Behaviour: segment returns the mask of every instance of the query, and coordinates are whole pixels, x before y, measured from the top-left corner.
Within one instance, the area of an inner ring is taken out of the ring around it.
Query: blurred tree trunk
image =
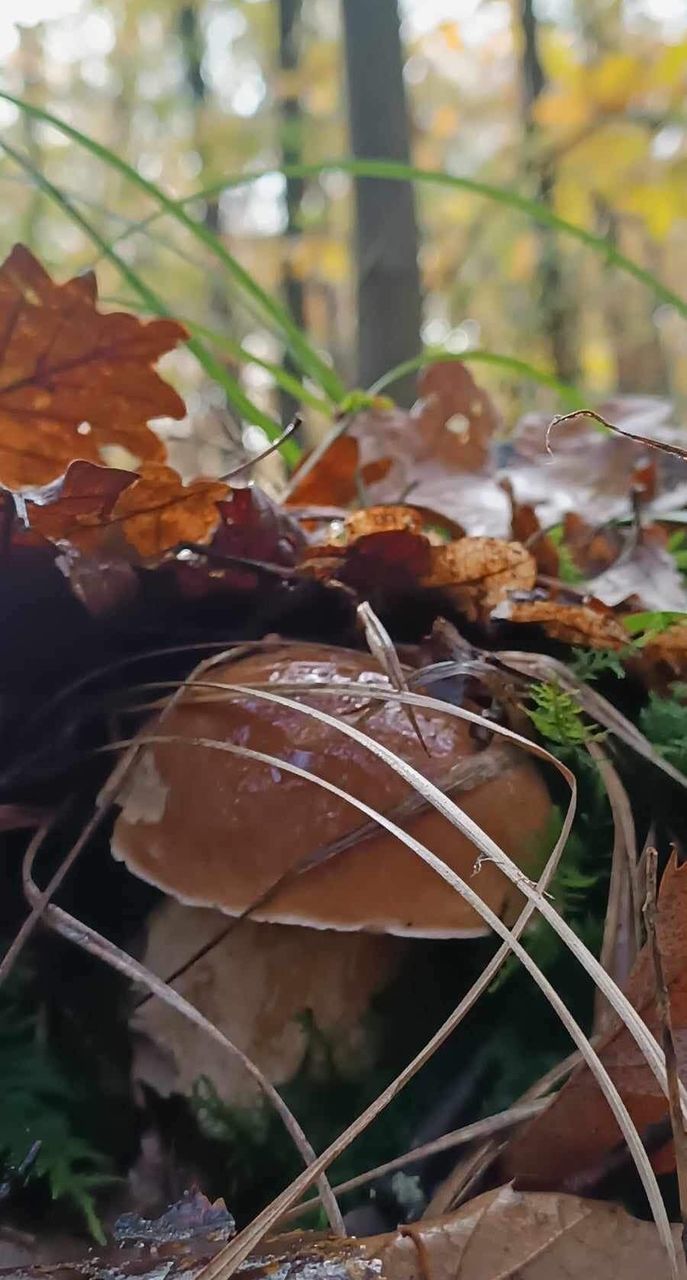
[[[181,6],[178,17],[178,28],[184,63],[185,75],[191,98],[195,143],[201,162],[201,184],[205,177],[206,163],[206,150],[203,137],[203,118],[208,99],[208,89],[203,73],[204,38],[198,15],[197,5],[192,2]],[[210,304],[213,315],[222,322],[230,318],[230,310],[225,287],[219,282],[214,271],[210,271]],[[206,198],[203,219],[206,228],[216,235],[221,234],[221,217],[219,197]]]
[[[539,227],[538,234],[540,248],[538,274],[539,307],[542,324],[550,345],[552,360],[557,377],[574,382],[579,373],[576,335],[575,312],[559,251],[555,232],[549,227]],[[521,71],[523,114],[527,145],[527,164],[535,179],[535,197],[547,206],[552,204],[555,181],[554,163],[542,160],[536,156],[536,126],[533,109],[546,84],[538,47],[538,32],[533,0],[518,0],[521,31]]]
[[[302,108],[294,76],[299,64],[302,0],[279,0],[279,65],[284,81],[280,102],[282,163],[286,166],[300,163],[303,157],[302,144]],[[303,179],[287,176],[285,193],[287,220],[285,232],[285,252],[282,267],[282,284],[284,300],[293,318],[301,330],[305,327],[304,291],[302,282],[293,270],[290,249],[301,234],[300,211],[304,188]],[[293,417],[299,406],[293,397],[286,392],[280,390],[280,406],[282,422],[286,425]],[[284,357],[284,368],[291,373],[299,373],[287,351]]]
[[[357,340],[357,370],[359,385],[367,386],[393,366],[417,354],[420,350],[421,300],[418,260],[418,237],[412,185],[383,179],[356,179],[356,236],[358,333]],[[346,48],[346,64],[351,150],[355,158],[384,158],[409,162],[409,127],[403,79],[403,61],[397,0],[342,0]],[[407,377],[394,386],[394,395],[403,405],[413,402],[415,377]]]

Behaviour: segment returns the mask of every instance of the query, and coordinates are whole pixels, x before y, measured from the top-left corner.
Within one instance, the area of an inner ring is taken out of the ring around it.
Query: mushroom
[[[303,954],[303,1007],[317,1008],[314,970],[321,970],[331,1005],[333,988],[366,955],[370,977],[357,979],[366,1000],[394,968],[403,948],[387,938],[392,964],[380,964],[380,941],[365,934],[388,934],[419,938],[468,938],[488,933],[480,917],[443,880],[385,830],[373,827],[349,804],[314,784],[282,769],[199,744],[200,739],[241,745],[307,769],[392,817],[471,883],[487,904],[500,915],[512,913],[520,898],[510,882],[487,860],[474,875],[476,851],[472,843],[433,809],[420,806],[414,792],[394,771],[359,744],[316,719],[245,692],[227,695],[202,683],[303,687],[297,699],[355,724],[440,785],[458,785],[460,806],[525,869],[536,864],[551,814],[551,801],[541,776],[525,755],[496,740],[486,748],[475,740],[465,720],[418,708],[415,723],[401,703],[368,699],[366,688],[388,682],[375,659],[364,653],[309,644],[278,644],[263,647],[211,668],[195,689],[192,680],[154,733],[176,740],[145,747],[120,799],[121,809],[112,837],[112,852],[134,873],[187,906],[208,908],[201,931],[205,942],[215,912],[234,917],[250,910],[252,924],[247,935],[255,948]],[[240,1000],[241,976],[249,962],[234,933],[216,950],[215,966],[223,960],[233,974],[231,983],[218,977],[223,997],[211,996],[203,960],[187,976],[196,1003],[204,996],[231,1035],[242,1020],[230,1006]],[[146,962],[159,971],[172,972],[194,950],[172,903],[167,931],[152,933]],[[280,1029],[274,1025],[261,1047],[249,1027],[243,1026],[242,1047],[266,1062]],[[294,954],[275,968],[290,988],[283,1000],[285,1020],[294,1020]],[[307,687],[316,684],[359,686],[360,698],[342,692],[308,697]],[[333,939],[315,941],[313,930],[333,930],[356,935],[335,945]],[[342,1017],[349,1030],[361,1016],[360,999]],[[162,1009],[152,1020],[167,1024],[179,1016]],[[250,1001],[259,1022],[260,994],[251,987]],[[269,971],[270,1008],[274,1009],[275,965]],[[298,865],[321,852],[321,859],[298,875]],[[283,926],[301,926],[285,941]],[[336,979],[332,963],[334,953],[341,958]],[[279,1067],[271,1062],[268,1069],[279,1079]]]

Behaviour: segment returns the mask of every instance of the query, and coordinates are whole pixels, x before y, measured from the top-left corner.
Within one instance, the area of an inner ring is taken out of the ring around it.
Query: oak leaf
[[[150,419],[161,416],[183,418],[186,409],[179,395],[154,372],[153,364],[187,335],[182,326],[167,318],[146,322],[122,313],[101,314],[96,307],[96,283],[91,273],[57,285],[27,249],[17,244],[0,268],[0,482],[13,490],[43,485],[59,477],[76,458],[98,463],[104,446],[120,445],[141,461],[161,461],[166,454],[162,443],[148,425]]]
[[[485,537],[467,537],[457,541],[431,548],[431,567],[422,584],[429,587],[449,588],[459,608],[472,620],[486,617],[514,591],[530,591],[534,586],[537,574],[535,559],[520,543]]]
[[[556,600],[514,600],[508,603],[506,616],[512,621],[520,623],[539,624],[550,638],[581,647],[608,649],[623,649],[628,643],[628,634],[618,619],[606,608],[593,602],[568,603]]]
[[[122,492],[136,481],[137,473],[97,465],[83,460],[72,463],[60,481],[42,492],[42,502],[31,502],[26,505],[30,528],[56,544],[67,544],[84,552],[93,551],[102,546],[104,526]]]
[[[505,1174],[523,1185],[538,1188],[565,1187],[567,1180],[583,1173],[603,1172],[604,1161],[622,1142],[621,1133],[590,1069],[584,1064],[577,1069],[546,1110],[510,1143],[504,1161]],[[678,867],[675,855],[667,866],[661,884],[658,904],[657,933],[669,995],[678,1069],[683,1083],[687,1084],[687,864]],[[618,1089],[640,1134],[668,1118],[668,1104],[647,1062],[624,1024],[616,1020],[596,1047],[602,1061]],[[626,994],[648,1027],[660,1040],[660,1027],[655,997],[655,973],[650,949],[645,945],[637,958],[626,987]]]
[[[143,558],[153,558],[181,543],[199,543],[207,540],[219,523],[220,515],[217,503],[226,497],[229,487],[221,481],[198,478],[184,486],[178,472],[160,463],[147,463],[142,466],[138,478],[120,494],[109,517],[109,522],[119,525],[126,539]]]

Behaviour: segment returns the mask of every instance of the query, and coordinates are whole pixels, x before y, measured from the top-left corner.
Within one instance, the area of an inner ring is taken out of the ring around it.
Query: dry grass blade
[[[389,1174],[432,1156],[509,1129],[538,1114],[548,1106],[549,1099],[543,1098],[529,1103],[516,1104],[504,1111],[445,1134],[381,1165],[333,1186],[334,1193],[340,1195],[359,1189]],[[284,1214],[280,1222],[280,1226],[301,1216],[306,1211],[321,1203],[319,1194],[305,1200]]]
[[[619,986],[624,986],[642,942],[639,903],[636,835],[632,811],[626,791],[616,771],[599,743],[589,740],[586,748],[597,766],[608,797],[613,819],[614,837],[607,910],[600,959],[602,966],[613,978]],[[609,1009],[601,994],[597,993],[594,1018],[594,1032],[600,1034],[610,1022]]]
[[[358,729],[318,709],[252,685],[251,695],[294,710],[316,719],[357,742],[387,764],[412,787],[425,797],[433,807],[474,843],[481,856],[491,859],[544,917],[605,995],[617,1014],[626,1025],[646,1059],[663,1092],[667,1091],[665,1067],[661,1050],[626,997],[604,971],[597,960],[541,892],[504,852],[468,815],[411,765]],[[447,706],[438,700],[389,690],[384,695],[404,703],[447,713]],[[355,686],[337,685],[339,693],[358,692]],[[244,693],[247,686],[226,685],[236,693]],[[480,717],[464,711],[463,715],[483,725]],[[320,693],[318,686],[312,686],[309,692]],[[366,697],[373,692],[366,689]]]
[[[57,906],[43,903],[43,913],[46,923],[56,932],[88,953],[100,959],[133,982],[143,985],[152,993],[194,1024],[240,1062],[257,1083],[283,1122],[306,1166],[315,1159],[315,1153],[300,1125],[276,1089],[247,1055],[197,1010],[194,1006],[141,964],[105,938]],[[326,1177],[318,1175],[321,1199],[331,1227],[336,1234],[346,1235],[341,1214]],[[41,902],[43,895],[33,879],[33,865],[37,846],[33,841],[25,853],[23,867],[23,886],[28,901],[34,906]]]
[[[640,1138],[622,1099],[606,1070],[562,999],[514,935],[486,905],[475,891],[425,846],[362,801],[314,774],[278,757],[210,739],[147,735],[138,740],[141,744],[176,741],[242,756],[286,771],[322,787],[373,818],[410,849],[460,894],[515,954],[543,992],[587,1062],[623,1134],[636,1166],[670,1263],[672,1276],[679,1277],[679,1265],[665,1208],[654,1174]],[[376,1116],[390,1099],[388,1089],[302,1174],[204,1268],[197,1280],[226,1280],[287,1209],[293,1205],[324,1170]],[[366,743],[372,741],[358,731],[316,710],[251,686],[227,686],[228,690],[242,694],[250,689],[253,695],[301,710]],[[410,784],[415,785],[415,775],[426,785],[426,780],[392,753],[374,743],[376,753],[391,757],[392,768],[409,773]],[[394,694],[423,705],[434,700]],[[487,838],[479,828],[478,848]],[[531,898],[536,892],[528,881]],[[604,977],[607,988],[613,985]]]
[[[687,788],[687,777],[656,751],[647,738],[608,701],[573,674],[561,660],[543,654],[514,651],[501,651],[493,654],[493,658],[502,665],[534,680],[558,682],[565,690],[574,694],[580,706],[590,717],[617,737],[632,750],[663,772],[682,787]]]
[[[302,426],[302,418],[297,414],[276,439],[255,456],[239,464],[223,475],[218,478],[222,481],[226,482],[259,464],[276,451]]]
[[[400,692],[408,692],[408,686],[399,657],[389,634],[368,602],[363,602],[357,608],[357,615],[363,626],[369,649],[380,664],[393,688]],[[422,735],[416,715],[412,707],[408,707],[407,713],[417,738],[427,754],[431,754]]]
[[[646,858],[646,898],[643,909],[648,943],[651,953],[656,985],[656,1001],[666,1064],[669,1089],[668,1096],[671,1126],[673,1138],[681,1217],[683,1250],[687,1261],[687,1135],[681,1106],[678,1064],[671,1018],[670,996],[664,972],[658,928],[657,895],[657,850],[649,847]]]

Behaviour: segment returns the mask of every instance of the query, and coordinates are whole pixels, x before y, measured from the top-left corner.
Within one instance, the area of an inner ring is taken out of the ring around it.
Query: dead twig
[[[657,890],[657,850],[652,847],[646,851],[646,898],[643,909],[648,945],[651,953],[656,985],[656,1001],[667,1074],[669,1111],[674,1147],[682,1227],[682,1243],[687,1261],[687,1138],[681,1104],[680,1083],[670,1009],[670,996],[663,967],[658,927]]]

